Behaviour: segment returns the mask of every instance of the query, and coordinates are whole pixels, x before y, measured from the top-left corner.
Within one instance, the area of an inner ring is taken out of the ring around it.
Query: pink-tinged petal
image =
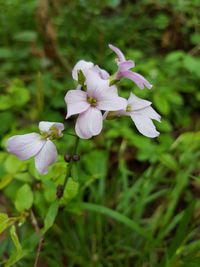
[[[133,111],[143,109],[151,105],[152,104],[151,102],[140,98],[135,95],[136,94],[131,93],[129,98],[128,101],[128,105],[132,106],[131,107],[132,112]]]
[[[131,68],[135,67],[135,63],[131,60],[127,60],[129,61],[120,62],[118,65],[118,70],[119,72],[123,72],[129,70]]]
[[[57,150],[55,144],[51,141],[49,140],[48,139],[43,147],[35,157],[35,166],[36,168],[40,174],[47,174],[48,172],[48,167],[57,161]]]
[[[87,71],[93,67],[95,65],[91,62],[89,62],[82,60],[81,60],[77,62],[72,71],[72,76],[74,80],[78,81],[78,71],[81,70],[85,76],[87,72]]]
[[[60,136],[63,136],[62,132],[64,129],[64,125],[63,123],[53,122],[52,122],[43,121],[39,123],[39,130],[42,132],[46,132],[50,134],[51,134],[53,128],[54,130],[54,128],[58,129],[58,132]]]
[[[127,104],[127,100],[124,98],[118,96],[112,93],[108,93],[103,95],[98,99],[97,106],[97,108],[101,110],[110,111],[114,111],[122,109],[126,109]]]
[[[89,108],[90,104],[87,101],[87,96],[86,92],[79,90],[71,90],[69,91],[68,91],[65,97],[65,101],[67,105],[67,114],[66,119],[67,119],[71,116],[75,114],[77,114],[81,113],[85,111]]]
[[[161,116],[150,106],[147,107],[141,110],[134,111],[135,115],[137,112],[137,114],[141,114],[141,115],[149,118],[152,119],[156,120],[160,122],[161,120]]]
[[[126,61],[124,54],[122,53],[120,49],[110,44],[109,43],[109,48],[114,51],[117,55],[119,59],[120,62]]]
[[[98,74],[99,74],[100,78],[104,79],[108,79],[110,75],[109,74],[106,70],[102,69],[97,65],[96,65],[92,68],[90,69],[94,71]]]
[[[91,96],[98,99],[99,95],[100,97],[102,93],[105,93],[105,91],[109,90],[109,80],[105,80],[101,79],[97,73],[93,71],[89,70],[86,76],[86,83],[85,81],[87,88],[87,92],[88,96]]]
[[[136,113],[132,113],[131,116],[131,117],[135,124],[139,132],[145,136],[152,138],[158,137],[160,133],[157,131],[151,119],[144,116]]]
[[[31,134],[17,135],[12,137],[8,139],[6,143],[7,151],[12,154],[16,155],[20,160],[25,160],[30,158],[36,155],[42,148],[46,142],[46,140],[42,140],[40,135],[36,133],[29,133]]]
[[[87,139],[88,139],[99,134],[100,133],[102,129],[102,125],[103,119],[101,111],[96,108],[92,107],[91,106],[88,110],[78,116],[76,123],[75,129],[77,134],[80,138]]]
[[[144,85],[145,86],[150,89],[151,87],[152,89],[152,85],[141,75],[135,72],[130,71],[128,70],[129,71],[119,72],[119,77],[122,78],[127,78],[135,82],[137,86],[141,89],[144,89]]]

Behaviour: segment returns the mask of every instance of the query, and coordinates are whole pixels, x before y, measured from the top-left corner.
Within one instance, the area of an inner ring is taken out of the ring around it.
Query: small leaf
[[[47,232],[47,230],[49,230],[53,225],[56,218],[58,211],[59,203],[60,202],[56,201],[55,202],[51,204],[49,208],[46,216],[44,222],[44,228],[42,232],[43,232],[43,234]]]
[[[0,181],[0,190],[7,186],[11,181],[12,179],[12,174],[7,174],[3,176]]]
[[[15,246],[17,251],[20,252],[22,251],[22,248],[17,235],[16,230],[16,228],[13,224],[10,231],[10,234],[13,242]]]
[[[2,233],[8,226],[9,228],[10,223],[9,225],[9,219],[8,215],[4,213],[0,213],[0,233]]]
[[[29,185],[27,184],[25,184],[19,189],[16,196],[15,205],[17,210],[21,212],[21,211],[30,209],[33,203],[33,194]]]
[[[72,199],[77,195],[79,187],[79,183],[75,181],[71,178],[69,178],[65,187],[63,197],[64,195],[64,198],[68,200],[68,201]]]

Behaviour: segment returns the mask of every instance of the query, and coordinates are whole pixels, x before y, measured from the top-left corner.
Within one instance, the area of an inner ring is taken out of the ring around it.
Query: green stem
[[[65,187],[68,179],[70,177],[72,168],[74,162],[75,161],[71,160],[68,165],[67,168],[65,179],[63,186],[63,191]],[[77,136],[76,137],[76,138],[74,146],[72,153],[72,155],[76,154],[77,152],[78,147],[80,138]]]

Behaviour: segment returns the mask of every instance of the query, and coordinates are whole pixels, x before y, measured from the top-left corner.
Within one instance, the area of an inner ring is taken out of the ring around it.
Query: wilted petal
[[[126,61],[124,54],[122,53],[120,49],[110,44],[109,43],[109,48],[114,51],[117,55],[119,59],[120,62]]]
[[[87,96],[86,92],[79,90],[72,90],[68,91],[65,97],[65,101],[67,105],[67,114],[66,119],[68,119],[71,115],[78,114],[82,112],[83,112],[88,109],[90,105],[87,101]]]
[[[58,132],[60,136],[62,136],[62,132],[64,129],[64,125],[63,123],[53,122],[51,122],[43,121],[39,123],[39,130],[42,132],[46,132],[50,134],[51,134],[53,128],[54,130],[55,128],[58,129]]]
[[[35,157],[35,166],[37,170],[38,170],[40,174],[47,174],[48,172],[48,167],[57,161],[57,152],[55,144],[51,141],[49,140],[48,139],[43,147]]]
[[[124,98],[120,97],[115,94],[111,93],[106,93],[103,95],[100,96],[97,103],[97,108],[99,108],[101,110],[110,111],[114,111],[122,109],[125,109],[127,105],[127,100]]]
[[[152,89],[152,85],[141,75],[135,72],[129,71],[129,70],[122,73],[120,72],[121,79],[122,77],[130,79],[135,82],[138,87],[142,89],[144,89],[144,85],[145,86],[150,89],[151,87]]]
[[[6,143],[7,151],[15,155],[21,160],[25,160],[31,158],[31,157],[36,155],[39,152],[46,142],[46,140],[42,140],[40,135],[36,133],[29,133],[31,134],[17,135],[12,137],[8,139]]]
[[[87,139],[92,138],[90,137],[95,136],[97,135],[101,132],[102,128],[102,124],[103,120],[101,111],[96,108],[90,107],[88,110],[78,116],[76,123],[75,129],[77,134],[80,138]]]
[[[160,134],[159,133],[156,129],[151,119],[143,116],[143,115],[138,114],[134,113],[134,115],[132,112],[131,117],[135,124],[139,132],[145,136],[152,138],[156,137]]]
[[[88,62],[84,60],[81,60],[77,62],[72,71],[72,76],[74,80],[78,81],[78,71],[81,70],[86,77],[86,74],[89,68],[90,69],[95,65],[91,62]]]
[[[129,70],[129,69],[134,67],[135,65],[135,63],[131,60],[127,60],[129,61],[120,62],[118,65],[118,72],[123,72]]]
[[[134,111],[137,110],[145,108],[151,105],[151,102],[140,98],[135,95],[136,94],[131,93],[129,98],[128,101],[128,105],[130,105],[132,110]]]

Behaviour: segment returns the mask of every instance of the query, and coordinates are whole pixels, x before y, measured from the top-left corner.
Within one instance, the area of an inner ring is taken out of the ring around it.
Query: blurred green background
[[[37,123],[42,120],[64,122],[66,107],[64,99],[67,90],[75,88],[75,84],[71,76],[71,70],[76,62],[81,59],[92,61],[112,73],[116,72],[115,55],[108,48],[109,43],[119,47],[128,58],[137,62],[134,70],[145,76],[153,85],[152,89],[139,90],[131,81],[123,80],[120,84],[120,95],[126,97],[132,92],[153,102],[153,107],[162,115],[162,123],[155,123],[161,134],[157,139],[149,139],[139,134],[129,118],[122,118],[118,120],[106,121],[101,135],[91,140],[81,140],[79,148],[81,159],[73,170],[73,180],[69,181],[64,204],[65,208],[59,211],[52,228],[45,234],[43,248],[38,266],[77,266],[114,267],[118,266],[157,267],[169,266],[200,267],[200,242],[199,238],[200,206],[200,178],[199,174],[200,138],[199,104],[200,100],[199,82],[200,76],[200,0],[142,0],[138,1],[124,0],[0,0],[0,136],[1,140],[0,163],[0,212],[6,213],[9,217],[20,218],[20,224],[16,223],[20,246],[9,227],[0,235],[0,262],[6,266],[33,266],[38,240],[30,215],[24,211],[27,207],[19,207],[19,203],[29,202],[41,228],[49,223],[47,213],[52,219],[57,213],[53,211],[56,200],[56,187],[64,178],[66,167],[62,155],[56,164],[50,168],[49,174],[44,176],[38,175],[34,168],[32,160],[22,162],[5,151],[5,140],[12,135],[37,131]],[[75,137],[66,135],[58,143],[60,155],[71,151]],[[67,132],[73,133],[74,117],[65,123]],[[24,184],[28,185],[28,190],[24,192]],[[4,227],[0,223],[0,231]]]

